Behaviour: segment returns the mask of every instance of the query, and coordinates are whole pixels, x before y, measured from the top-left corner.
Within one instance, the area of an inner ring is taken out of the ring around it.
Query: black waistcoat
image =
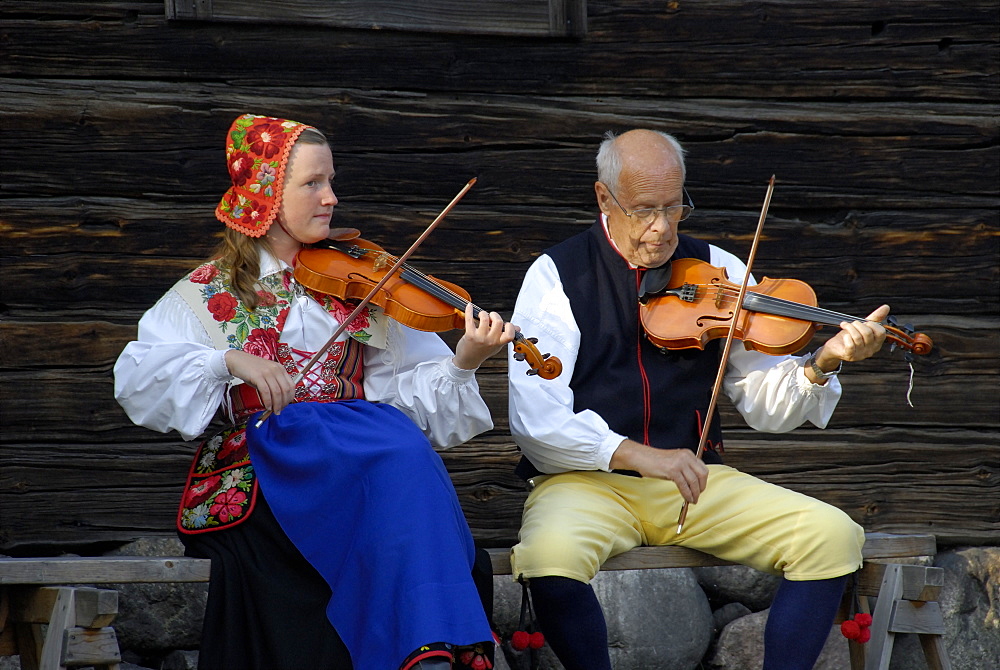
[[[712,340],[703,351],[696,349],[663,352],[646,338],[639,319],[638,287],[645,269],[632,269],[609,242],[599,220],[593,227],[545,251],[555,264],[581,334],[580,348],[570,385],[574,392],[574,411],[593,410],[607,422],[612,430],[633,440],[659,448],[686,448],[696,451],[720,360],[720,340]],[[671,259],[692,258],[710,261],[709,244],[681,234],[678,247]],[[704,460],[709,463],[721,463],[721,430],[717,413],[710,425]]]

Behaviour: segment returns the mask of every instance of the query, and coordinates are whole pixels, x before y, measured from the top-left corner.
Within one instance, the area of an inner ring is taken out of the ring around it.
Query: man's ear
[[[596,181],[594,186],[597,202],[602,213],[606,215],[610,214],[611,207],[613,203],[610,193],[606,186],[603,182]]]

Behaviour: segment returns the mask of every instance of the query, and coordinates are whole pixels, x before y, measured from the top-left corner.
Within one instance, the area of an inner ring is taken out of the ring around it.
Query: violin
[[[703,349],[710,340],[728,336],[741,286],[729,281],[726,270],[697,259],[675,259],[665,271],[671,275],[640,298],[640,320],[649,340],[662,349]],[[742,340],[746,349],[776,355],[793,353],[802,349],[822,326],[863,319],[819,308],[815,293],[807,283],[793,279],[773,279],[765,277],[759,284],[747,287],[733,337]],[[908,326],[900,326],[892,316],[883,324],[889,341],[916,355],[927,355],[933,346],[930,338]]]
[[[358,237],[350,240],[325,240],[323,246],[302,249],[299,253],[293,274],[298,282],[309,289],[335,297],[346,302],[363,300],[382,279],[397,259],[373,242]],[[405,263],[372,297],[370,302],[380,307],[387,316],[409,327],[426,332],[441,332],[465,327],[464,307],[471,302],[469,294],[459,286],[428,275]],[[518,330],[513,342],[515,360],[528,362],[528,374],[536,374],[546,380],[556,378],[562,371],[561,360],[548,354],[541,354],[535,345],[538,339],[524,337]],[[483,309],[473,304],[473,317],[478,318]]]

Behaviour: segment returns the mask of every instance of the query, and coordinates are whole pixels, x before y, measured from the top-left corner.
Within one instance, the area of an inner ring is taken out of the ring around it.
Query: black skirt
[[[247,521],[224,530],[193,535],[179,534],[188,556],[211,559],[211,578],[199,657],[199,670],[351,670],[352,664],[348,651],[325,614],[331,591],[325,580],[303,557],[283,532],[259,491],[255,508]]]

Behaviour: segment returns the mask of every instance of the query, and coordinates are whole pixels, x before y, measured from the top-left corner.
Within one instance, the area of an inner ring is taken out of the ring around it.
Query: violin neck
[[[449,289],[439,284],[429,277],[405,264],[400,272],[400,278],[414,285],[458,310],[464,312],[465,306],[468,301]],[[473,316],[478,317],[482,310],[473,303]]]
[[[418,287],[432,296],[436,297],[457,310],[463,312],[468,301],[448,288],[438,283],[420,271],[407,264],[403,264],[399,272],[399,277],[403,280]],[[326,245],[330,248],[334,248],[355,257],[374,252],[357,246],[333,242]],[[477,319],[484,310],[472,302],[472,316]],[[524,341],[524,336],[518,331],[515,335],[515,341]]]
[[[860,319],[853,316],[836,312],[775,297],[760,293],[747,292],[744,297],[743,307],[751,311],[835,326],[845,321],[855,321]]]

